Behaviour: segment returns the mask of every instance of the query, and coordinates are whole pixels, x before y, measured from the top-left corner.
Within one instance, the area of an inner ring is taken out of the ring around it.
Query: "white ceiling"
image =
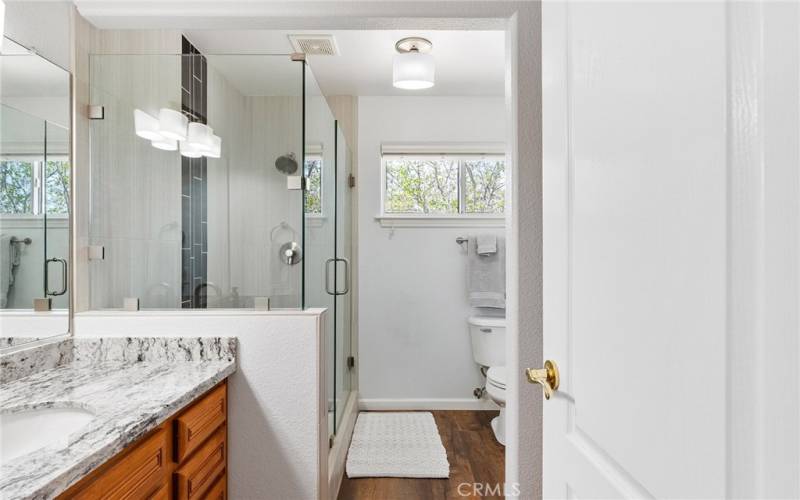
[[[185,34],[201,52],[208,54],[290,54],[293,50],[287,34],[334,34],[340,56],[309,56],[308,62],[325,95],[381,95],[502,96],[504,92],[504,31],[424,31],[377,30],[371,31],[339,30],[330,31],[192,30]],[[392,86],[392,63],[395,41],[408,36],[422,36],[431,40],[436,61],[436,85],[431,89],[416,91],[399,90]],[[269,76],[269,71],[253,70],[253,58],[219,58],[212,62],[241,92],[255,96],[264,85],[258,81]]]

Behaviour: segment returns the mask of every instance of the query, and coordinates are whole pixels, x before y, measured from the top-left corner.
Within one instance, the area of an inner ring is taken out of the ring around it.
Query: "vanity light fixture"
[[[190,158],[199,158],[203,156],[216,159],[221,157],[221,138],[213,133],[212,128],[200,122],[191,122],[183,113],[167,108],[163,108],[158,112],[160,117],[156,118],[139,109],[134,109],[134,123],[136,135],[151,141],[151,145],[159,150],[172,151],[180,150],[182,156]]]
[[[209,151],[204,155],[207,157],[216,159],[221,157],[221,138],[216,135],[212,135],[211,140],[212,145]]]
[[[399,40],[394,47],[398,53],[394,56],[393,65],[393,85],[397,88],[409,90],[417,90],[433,87],[435,82],[435,62],[433,57],[430,53],[432,49],[432,44],[429,40],[419,37],[410,37]]]
[[[211,127],[199,122],[190,122],[188,125],[188,132],[186,141],[191,148],[203,154],[207,153],[212,151],[213,143],[212,145],[213,130]]]
[[[203,152],[187,141],[180,141],[180,154],[185,157],[190,158],[199,158],[203,156]]]
[[[188,119],[184,114],[179,111],[167,108],[161,108],[159,112],[158,121],[160,134],[165,138],[174,140],[185,141],[187,138]]]
[[[134,109],[134,122],[136,135],[142,138],[153,141],[162,141],[166,138],[159,132],[159,120],[147,113],[138,109]]]
[[[162,138],[158,140],[152,140],[151,143],[152,146],[158,149],[168,151],[176,151],[178,148],[178,141],[169,139]]]

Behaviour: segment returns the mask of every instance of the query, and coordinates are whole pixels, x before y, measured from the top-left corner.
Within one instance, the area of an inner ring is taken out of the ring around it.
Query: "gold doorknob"
[[[538,369],[526,368],[526,374],[529,382],[542,385],[545,397],[548,401],[553,393],[559,386],[559,373],[558,368],[555,362],[550,360],[546,360],[543,369]]]

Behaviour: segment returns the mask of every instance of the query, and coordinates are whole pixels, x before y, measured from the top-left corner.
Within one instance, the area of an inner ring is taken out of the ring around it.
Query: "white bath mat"
[[[346,464],[346,471],[349,478],[366,477],[445,478],[449,478],[449,463],[433,415],[428,412],[399,413],[395,412],[366,412],[359,414],[354,430]]]

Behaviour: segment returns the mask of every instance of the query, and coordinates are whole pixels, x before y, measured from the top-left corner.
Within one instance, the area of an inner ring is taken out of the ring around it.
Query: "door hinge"
[[[334,444],[334,437],[335,436],[331,435],[329,437],[329,449],[332,449]]]
[[[347,359],[347,365],[348,369],[353,369],[355,366],[355,360],[354,356],[348,356]]]
[[[348,181],[348,185],[350,188],[354,188],[356,185],[356,179],[354,175],[353,174],[349,174]]]
[[[88,118],[92,120],[103,120],[105,116],[104,106],[100,105],[89,105],[87,111]]]

